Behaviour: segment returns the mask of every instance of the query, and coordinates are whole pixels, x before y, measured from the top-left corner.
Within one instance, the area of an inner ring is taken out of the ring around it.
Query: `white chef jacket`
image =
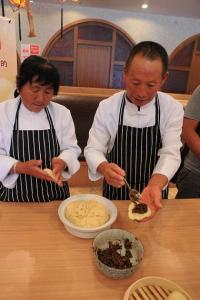
[[[97,168],[102,161],[107,161],[106,157],[106,153],[111,151],[113,147],[116,134],[117,133],[121,103],[124,91],[121,91],[102,101],[101,101],[95,115],[93,124],[90,130],[88,142],[86,147],[84,153],[89,169],[89,178],[94,181],[102,177],[102,175],[97,172]],[[159,173],[165,175],[170,180],[180,165],[180,148],[182,144],[180,139],[180,135],[182,130],[183,114],[183,106],[169,95],[162,92],[158,92],[158,95],[160,107],[160,129],[162,141],[162,147],[158,153],[159,158],[152,174]],[[123,125],[132,127],[141,128],[155,125],[155,96],[151,102],[139,108],[137,106],[126,99],[123,120]]]
[[[52,102],[51,101],[47,107],[51,116],[54,127],[60,146],[60,153],[59,157],[68,165],[68,172],[64,171],[62,175],[67,181],[80,167],[80,163],[77,159],[81,152],[80,148],[77,144],[74,125],[70,111],[65,107],[59,104]],[[19,175],[17,174],[10,174],[10,169],[17,160],[11,157],[9,153],[10,149],[11,140],[16,113],[19,102],[19,97],[0,103],[0,180],[6,188],[13,188]],[[22,102],[19,110],[18,127],[19,130],[42,130],[49,129],[50,125],[46,113],[44,109],[39,112],[32,112],[26,108]]]

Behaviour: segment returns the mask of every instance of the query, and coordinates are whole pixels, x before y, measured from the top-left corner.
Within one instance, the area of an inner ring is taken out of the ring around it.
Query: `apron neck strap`
[[[20,97],[16,113],[14,125],[14,130],[18,130],[18,126],[19,110],[22,102]],[[49,120],[50,128],[52,129],[54,128],[51,116],[47,107],[44,108],[47,116],[48,122]]]
[[[159,99],[158,94],[156,94],[155,103],[155,111],[156,109],[155,118],[155,125],[159,125],[160,123],[160,110]],[[123,125],[123,120],[124,110],[126,98],[126,92],[124,92],[122,99],[120,110],[118,123],[119,125]]]

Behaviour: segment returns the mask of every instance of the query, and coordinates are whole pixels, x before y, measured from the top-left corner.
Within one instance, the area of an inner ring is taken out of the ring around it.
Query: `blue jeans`
[[[176,184],[178,191],[178,192],[176,196],[177,199],[192,198],[200,198],[200,176],[187,169],[184,167],[183,167],[178,176]]]

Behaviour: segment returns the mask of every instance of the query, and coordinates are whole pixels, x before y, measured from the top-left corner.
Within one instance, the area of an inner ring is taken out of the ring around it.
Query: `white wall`
[[[90,7],[72,6],[64,4],[64,26],[78,20],[90,18],[96,18],[105,20],[113,23],[125,30],[132,38],[135,42],[139,42],[143,40],[153,40],[160,43],[165,47],[169,54],[182,42],[189,37],[194,35],[200,33],[200,19],[183,18],[170,16],[148,14],[144,13],[142,14],[123,11],[88,8]],[[21,43],[39,43],[42,51],[49,40],[60,28],[60,5],[40,3],[32,3],[32,9],[37,36],[36,38],[31,38],[27,37],[28,31],[28,23],[25,9],[21,9],[22,39]],[[16,25],[18,28],[17,12],[14,13],[8,4],[5,8],[6,17],[14,17],[16,20]],[[20,46],[19,39],[17,34],[17,46],[19,52]]]

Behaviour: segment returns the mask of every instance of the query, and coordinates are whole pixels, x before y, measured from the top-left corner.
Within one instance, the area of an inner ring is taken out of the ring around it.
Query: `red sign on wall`
[[[37,44],[30,44],[30,55],[40,55],[40,46]]]
[[[21,44],[21,61],[22,61],[26,58],[31,55],[40,55],[40,45],[38,44]]]

